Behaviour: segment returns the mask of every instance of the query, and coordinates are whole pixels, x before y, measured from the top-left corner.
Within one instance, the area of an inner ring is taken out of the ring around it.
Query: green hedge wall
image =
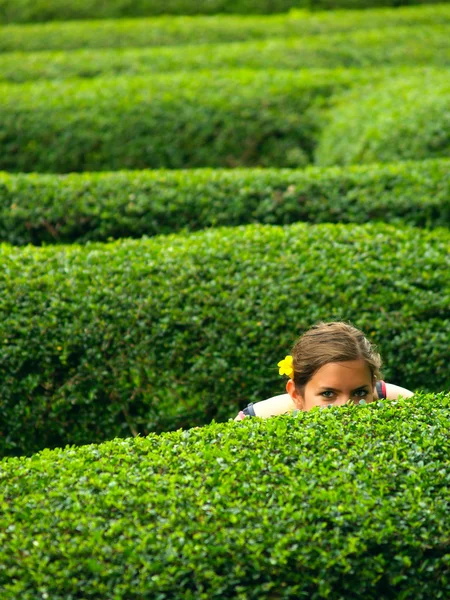
[[[315,154],[315,159],[318,164],[324,165],[381,162],[412,159],[419,160],[441,157],[450,157],[450,85],[449,70],[440,73],[435,71],[418,75],[403,76],[373,87],[362,88],[345,97],[331,113],[331,122],[324,130]]]
[[[158,598],[205,600],[228,598],[352,598],[356,600],[383,600],[445,598],[449,595],[448,510],[450,395],[443,393],[387,402],[378,401],[366,406],[346,406],[234,423],[214,423],[199,430],[182,431],[54,451],[46,450],[30,458],[13,458],[1,462],[2,504],[0,539],[0,593],[3,600],[47,598],[65,600],[70,597],[127,599]]]
[[[310,10],[334,10],[343,8],[352,9],[356,9],[376,7],[411,5],[434,4],[436,0],[310,0]]]
[[[10,0],[0,0],[0,7],[1,21],[5,23],[12,22],[39,22],[55,20],[115,18],[171,14],[188,15],[226,13],[254,13],[258,14],[284,12],[294,7],[306,7],[309,0],[198,0],[194,3],[188,0],[104,0],[100,2],[96,0],[85,0],[81,2],[61,0]]]
[[[404,65],[424,65],[447,66],[450,53],[450,29],[446,24],[441,26],[392,28],[329,35],[325,43],[321,36],[311,36],[303,39],[293,38],[284,40],[276,39],[228,44],[215,44],[168,48],[81,50],[61,52],[14,53],[0,54],[0,80],[19,83],[39,79],[66,79],[76,77],[89,77],[119,75],[143,75],[151,73],[167,73],[171,71],[187,71],[205,69],[230,69],[240,68],[263,69],[285,69],[389,66]]]
[[[281,13],[293,9],[302,8],[310,10],[319,10],[348,8],[355,9],[415,4],[434,4],[436,0],[197,0],[193,2],[189,0],[116,0],[86,0],[82,2],[62,0],[0,0],[0,22],[6,23],[23,22],[39,22],[55,20],[116,18],[171,14],[187,15],[228,13],[259,14]],[[448,0],[440,1],[445,4]]]
[[[321,114],[330,95],[363,80],[373,79],[373,73],[345,70],[296,73],[291,71],[207,71],[138,77],[97,78],[91,81],[41,82],[20,85],[0,84],[0,169],[9,171],[60,172],[155,168],[270,166],[299,167],[311,161],[313,149],[321,124]]]
[[[0,240],[16,245],[97,241],[106,241],[112,238],[152,236],[158,234],[220,226],[233,226],[250,223],[287,224],[297,221],[322,222],[355,222],[380,221],[428,228],[450,226],[450,160],[410,162],[394,164],[322,169],[314,167],[300,170],[257,169],[233,170],[130,171],[60,175],[0,173]]]
[[[140,433],[158,432],[230,418],[242,406],[283,392],[284,384],[276,366],[299,334],[319,319],[350,319],[376,343],[385,362],[384,379],[413,390],[438,391],[450,388],[448,331],[450,320],[449,230],[430,231],[375,223],[366,225],[323,224],[311,225],[301,223],[284,227],[258,225],[215,229],[187,235],[179,234],[147,240],[41,248],[0,245],[0,433],[1,455],[17,455],[68,444],[85,444]]]
[[[255,14],[250,17],[233,15],[184,17],[170,16],[163,17],[72,22],[50,22],[43,24],[11,25],[0,28],[0,51],[72,50],[78,48],[85,49],[199,44],[262,39],[348,32],[389,27],[420,26],[444,24],[450,24],[450,6],[442,5],[380,9],[364,11],[347,11],[312,13],[298,11],[288,14],[264,16]]]

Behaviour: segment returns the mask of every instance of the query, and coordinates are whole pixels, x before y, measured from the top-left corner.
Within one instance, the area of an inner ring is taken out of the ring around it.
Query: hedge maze
[[[335,0],[164,0],[66,1],[0,0],[0,598],[4,600],[133,599],[182,600],[216,599],[445,600],[450,596],[449,498],[450,318],[450,3]],[[378,345],[385,380],[415,391],[413,397],[232,422],[239,408],[285,392],[276,365],[301,333],[319,320],[349,320]]]

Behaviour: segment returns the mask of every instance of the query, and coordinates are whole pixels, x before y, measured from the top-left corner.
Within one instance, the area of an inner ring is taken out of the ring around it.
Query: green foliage
[[[96,0],[83,0],[83,2],[62,0],[0,0],[0,22],[6,23],[23,22],[36,22],[56,20],[85,19],[99,19],[115,17],[135,17],[153,15],[173,14],[184,15],[230,13],[254,14],[279,13],[292,9],[303,8],[311,10],[318,10],[342,8],[363,8],[393,6],[399,5],[435,3],[435,0],[197,0],[193,2],[189,0],[133,0],[111,0],[100,2]],[[449,0],[440,0],[443,4]]]
[[[427,231],[389,225],[298,224],[284,227],[255,225],[235,228],[220,228],[195,234],[162,236],[149,240],[39,248],[1,245],[0,314],[0,439],[2,455],[27,454],[43,448],[105,440],[135,433],[159,432],[231,417],[245,404],[283,392],[283,383],[276,364],[288,351],[299,334],[320,319],[333,320],[349,319],[376,343],[386,365],[384,378],[414,390],[438,391],[450,387],[448,331],[450,320],[449,232],[443,229]]]
[[[205,16],[188,17],[184,16],[162,16],[155,18],[143,18],[73,22],[50,22],[43,24],[11,25],[0,28],[0,52],[19,51],[88,49],[97,48],[128,48],[135,47],[217,43],[322,34],[328,35],[339,32],[410,26],[450,24],[450,7],[445,4],[429,6],[393,8],[359,11],[345,11],[314,13],[296,10],[290,13],[266,16],[253,14],[251,18],[235,15]]]
[[[101,2],[94,0],[84,0],[80,2],[72,0],[0,0],[1,22],[35,22],[57,20],[82,19],[93,19],[131,17],[171,14],[185,15],[227,13],[259,14],[284,12],[294,7],[306,7],[310,0],[198,0],[194,3],[188,0],[136,0],[109,0]]]
[[[435,0],[310,0],[311,8],[313,10],[329,10],[333,11],[337,9],[345,8],[350,9],[365,9],[373,7],[383,7],[407,5],[435,4]]]
[[[78,242],[82,244],[19,248],[0,243],[0,457],[0,486],[0,599],[9,600],[89,598],[172,600],[327,598],[374,600],[445,600],[450,596],[448,535],[449,415],[450,358],[449,159],[365,167],[294,170],[274,167],[303,167],[317,158],[324,164],[450,157],[449,83],[428,65],[446,66],[447,47],[448,6],[427,9],[314,15],[302,10],[271,18],[189,18],[0,28],[0,49],[85,49],[75,52],[6,55],[0,58],[3,79],[102,77],[95,80],[0,86],[0,168],[19,173],[0,173],[0,238],[16,244]],[[245,405],[284,391],[277,365],[300,333],[319,320],[349,320],[375,342],[384,360],[382,378],[418,392],[412,398],[292,413],[274,418],[222,423]],[[6,22],[205,11],[275,12],[291,8],[293,0],[83,0],[0,0],[0,13]],[[314,9],[373,5],[376,0],[299,0],[294,5]],[[273,70],[338,66],[384,69],[295,72]],[[267,170],[188,170],[203,165],[214,167],[264,166]],[[195,47],[138,50],[128,46],[191,44]],[[164,167],[181,171],[77,172]],[[398,66],[423,62],[428,68],[412,75]],[[98,243],[127,235],[144,239]],[[303,36],[307,34],[326,33],[328,42]],[[262,72],[218,70],[246,66]],[[226,226],[197,233],[188,230]],[[147,235],[182,232],[148,239]],[[159,74],[182,69],[192,73]]]
[[[450,227],[450,163],[448,159],[430,161],[327,169],[314,167],[300,170],[269,169],[125,171],[105,173],[88,173],[61,175],[0,173],[0,239],[15,245],[103,241],[124,237],[139,237],[219,226],[233,226],[251,223],[288,224],[296,221],[361,223],[378,221],[421,227]]]
[[[89,77],[119,75],[138,75],[207,69],[231,69],[240,68],[263,69],[291,69],[388,66],[407,65],[413,66],[424,65],[447,66],[450,49],[450,33],[448,25],[394,28],[329,35],[324,43],[322,36],[316,36],[235,43],[199,45],[166,48],[126,49],[79,50],[24,53],[24,52],[0,54],[0,79],[4,81],[21,82],[42,79],[66,79],[76,77]]]
[[[316,162],[321,165],[384,162],[413,159],[420,160],[441,157],[450,157],[450,81],[448,72],[431,71],[418,74],[406,75],[352,91],[339,100],[336,107],[332,110],[330,123],[324,130],[316,152]]]
[[[91,81],[41,82],[20,85],[0,84],[0,169],[12,171],[59,172],[154,168],[269,166],[299,167],[311,161],[314,143],[321,125],[321,113],[330,95],[359,82],[374,78],[372,74],[338,70],[310,72],[237,70],[220,72],[208,71],[139,77],[97,78]]]
[[[0,463],[1,498],[0,537],[0,593],[2,600],[17,600],[84,598],[204,600],[223,599],[351,598],[365,600],[446,599],[450,592],[449,571],[448,510],[450,395],[443,392],[361,406],[349,405],[262,419],[251,419],[238,423],[214,423],[201,429],[184,430],[134,439],[116,439],[104,444],[42,452],[30,458],[11,458]]]

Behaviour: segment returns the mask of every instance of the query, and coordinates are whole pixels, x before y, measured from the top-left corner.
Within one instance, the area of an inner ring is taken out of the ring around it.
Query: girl
[[[380,355],[360,330],[345,322],[319,322],[301,336],[295,344],[290,355],[278,363],[280,375],[286,374],[289,378],[286,387],[287,394],[278,395],[250,405],[237,415],[234,420],[241,420],[248,416],[269,417],[299,409],[307,411],[316,406],[342,405],[348,401],[359,402],[362,398],[367,403],[379,398],[395,399],[400,395],[405,398],[415,394],[402,387],[384,382],[380,371],[382,363]]]

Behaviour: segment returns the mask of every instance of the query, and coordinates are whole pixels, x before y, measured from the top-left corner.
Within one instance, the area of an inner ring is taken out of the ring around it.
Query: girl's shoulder
[[[393,400],[398,398],[400,395],[404,398],[408,398],[414,396],[414,392],[403,387],[389,383],[385,383],[386,393],[385,398]]]
[[[254,415],[256,416],[265,418],[291,412],[297,408],[290,395],[286,393],[287,394],[281,394],[253,404]]]

